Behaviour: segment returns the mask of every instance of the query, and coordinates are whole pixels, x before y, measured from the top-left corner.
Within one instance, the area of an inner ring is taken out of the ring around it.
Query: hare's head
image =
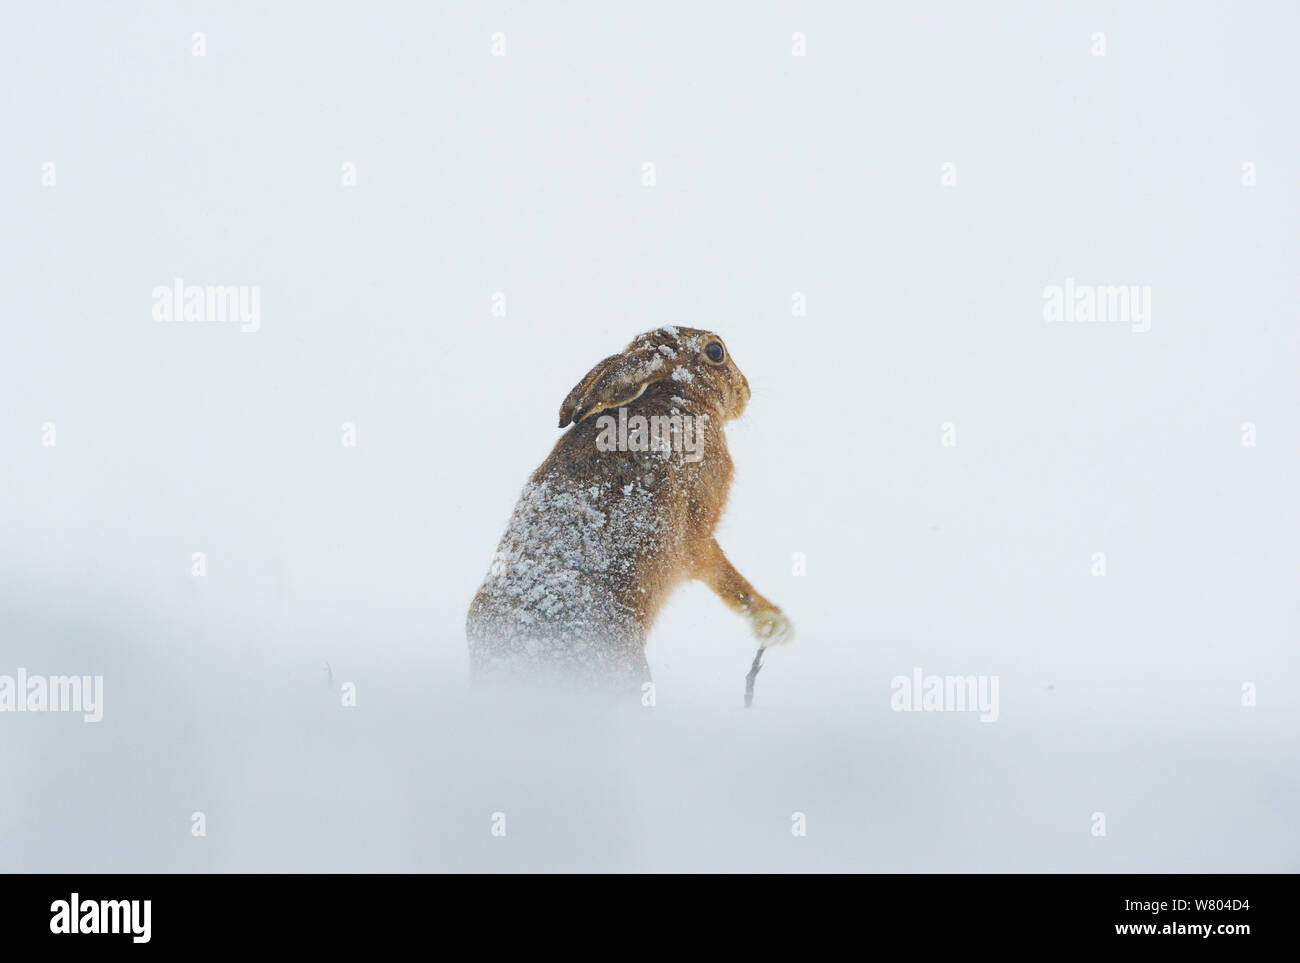
[[[559,428],[579,422],[600,411],[631,403],[653,387],[686,399],[698,409],[706,410],[722,421],[734,419],[742,414],[750,397],[750,390],[746,379],[735,364],[721,338],[711,332],[693,328],[667,326],[640,335],[619,354],[607,358],[595,366],[565,398],[559,413]]]

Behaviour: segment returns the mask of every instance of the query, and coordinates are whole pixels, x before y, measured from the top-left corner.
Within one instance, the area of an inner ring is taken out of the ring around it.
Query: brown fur
[[[779,609],[754,589],[727,560],[713,536],[724,509],[733,473],[722,425],[743,413],[749,398],[749,385],[727,352],[719,364],[704,353],[719,337],[694,328],[664,328],[639,336],[623,352],[601,361],[571,391],[560,408],[560,428],[573,423],[531,477],[498,550],[498,560],[471,605],[467,625],[472,667],[477,675],[488,668],[553,669],[585,678],[637,682],[650,678],[643,648],[661,606],[683,580],[701,579],[734,610],[749,617],[756,633],[766,644],[786,640],[793,632]],[[601,412],[613,418],[621,407],[631,415],[707,417],[701,460],[688,461],[681,452],[601,451],[597,445]]]

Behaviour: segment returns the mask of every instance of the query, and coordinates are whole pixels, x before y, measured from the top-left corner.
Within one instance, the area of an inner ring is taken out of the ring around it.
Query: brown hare
[[[487,576],[469,608],[467,631],[472,676],[479,678],[497,669],[530,677],[542,671],[587,681],[639,686],[650,678],[644,647],[658,611],[681,581],[698,578],[749,621],[762,646],[792,639],[793,627],[780,608],[758,593],[727,559],[713,536],[725,505],[733,473],[722,424],[741,415],[751,395],[748,384],[719,337],[702,329],[665,327],[638,336],[623,352],[599,362],[564,399],[558,427],[571,426],[526,484]]]

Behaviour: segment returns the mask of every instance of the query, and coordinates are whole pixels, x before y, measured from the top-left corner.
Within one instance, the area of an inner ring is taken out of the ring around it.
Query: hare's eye
[[[725,353],[723,346],[720,342],[714,341],[708,344],[705,348],[705,356],[712,362],[716,364],[720,364],[724,361]]]

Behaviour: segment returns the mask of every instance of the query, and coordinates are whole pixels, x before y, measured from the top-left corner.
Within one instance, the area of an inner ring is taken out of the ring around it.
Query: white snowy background
[[[1300,871],[1299,369],[1300,159],[1296,6],[1284,3],[754,3],[696,4],[10,3],[0,23],[0,673],[103,674],[105,719],[0,713],[0,869],[30,871],[445,870]],[[716,329],[750,380],[754,402],[727,434],[738,471],[720,541],[740,570],[795,620],[798,640],[769,656],[750,712],[740,702],[753,647],[746,625],[700,585],[685,587],[664,612],[649,645],[658,705],[614,707],[539,695],[502,705],[467,689],[463,619],[524,480],[555,442],[558,403],[589,367],[642,331],[668,322]],[[1043,288],[1066,281],[1152,287],[1152,330],[1043,321]],[[261,328],[152,320],[152,289],[173,280],[261,286]],[[890,679],[913,672],[999,676],[1000,718],[890,711]],[[192,553],[207,553],[207,577],[191,576]],[[357,424],[356,448],[339,443],[342,423]],[[492,812],[506,813],[507,836],[490,835]]]

